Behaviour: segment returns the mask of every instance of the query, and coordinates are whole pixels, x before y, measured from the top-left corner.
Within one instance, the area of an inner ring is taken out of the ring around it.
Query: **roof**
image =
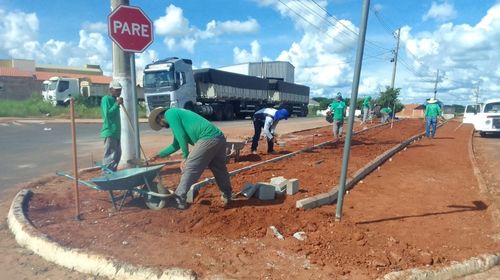
[[[17,77],[32,77],[34,76],[34,72],[30,71],[26,71],[15,69],[17,68],[4,67],[0,67],[0,76]]]
[[[47,80],[51,77],[59,76],[63,77],[74,78],[88,78],[92,83],[97,84],[109,84],[113,78],[108,76],[94,75],[79,74],[71,73],[51,72],[33,71],[25,71],[19,70],[15,68],[5,67],[0,67],[0,76],[15,77],[31,77],[41,81]]]

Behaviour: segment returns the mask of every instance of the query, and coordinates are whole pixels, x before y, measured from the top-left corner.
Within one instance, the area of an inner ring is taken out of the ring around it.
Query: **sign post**
[[[133,131],[130,131],[130,127],[124,123],[129,122],[122,113],[121,119],[122,126],[122,162],[128,163],[132,159],[139,163],[140,155],[140,144],[138,118],[137,101],[135,74],[135,52],[142,53],[153,41],[153,25],[151,21],[139,7],[128,6],[128,1],[120,1],[112,0],[112,7],[115,7],[108,17],[108,34],[114,43],[113,50],[113,78],[118,80],[122,85],[122,93],[124,100],[124,109],[131,113],[133,121]]]

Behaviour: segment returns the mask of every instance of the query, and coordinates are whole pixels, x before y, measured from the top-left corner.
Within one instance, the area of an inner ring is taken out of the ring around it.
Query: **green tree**
[[[318,97],[311,98],[319,103],[319,109],[321,110],[325,110],[328,106],[333,100],[332,98]]]
[[[375,104],[376,103],[383,107],[388,107],[392,109],[395,104],[395,111],[396,113],[401,111],[404,107],[404,105],[399,101],[398,97],[400,93],[400,88],[392,88],[387,86],[385,90],[385,91],[380,92],[380,97],[375,100]]]

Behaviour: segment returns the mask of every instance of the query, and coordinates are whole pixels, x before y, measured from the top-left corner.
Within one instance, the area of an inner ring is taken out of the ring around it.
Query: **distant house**
[[[320,105],[320,103],[312,99],[309,99],[308,107],[310,108],[313,107],[319,107]]]
[[[84,65],[84,67],[75,67],[48,65],[37,65],[34,60],[16,59],[0,59],[0,99],[6,99],[21,100],[29,98],[34,94],[41,94],[43,81],[56,76],[75,78],[86,78],[95,84],[109,84],[112,78],[104,75],[99,65]]]

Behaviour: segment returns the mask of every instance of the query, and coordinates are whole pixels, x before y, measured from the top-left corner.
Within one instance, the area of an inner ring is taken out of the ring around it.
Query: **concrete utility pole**
[[[118,80],[122,86],[123,105],[128,112],[132,112],[132,118],[136,118],[135,108],[136,100],[133,96],[133,92],[136,86],[132,83],[131,74],[131,53],[125,52],[116,44],[113,41],[112,49],[113,79]],[[126,163],[132,159],[139,159],[140,155],[138,147],[137,139],[134,138],[134,134],[138,135],[138,129],[135,134],[129,126],[127,116],[123,111],[121,114],[121,139],[122,155],[120,165],[128,164]],[[121,5],[129,6],[129,0],[111,0],[111,12]]]
[[[479,83],[476,87],[475,92],[474,90],[475,101],[476,99],[475,103],[478,104],[479,104]]]
[[[396,39],[397,37],[397,44],[395,52],[394,63],[392,76],[391,87],[394,93],[394,86],[395,82],[396,70],[398,60],[398,56],[400,40],[400,27],[397,32]],[[392,113],[393,111],[393,116],[391,119],[391,130],[393,127],[395,113],[395,110],[396,100],[394,100],[393,104]]]
[[[348,165],[353,126],[355,115],[355,109],[358,92],[361,68],[364,49],[366,31],[369,7],[370,7],[370,0],[363,0],[362,12],[356,58],[350,103],[348,121],[348,127],[345,139],[343,154],[342,166],[339,185],[337,202],[336,213],[336,221],[340,221],[342,214],[343,200],[345,189]]]
[[[436,75],[436,77],[434,89],[434,99],[436,99],[437,89],[438,80],[439,76],[439,70],[438,68]]]
[[[391,87],[393,90],[394,88],[396,74],[396,70],[398,58],[398,54],[400,41],[400,27],[397,32],[396,39],[397,37],[397,44],[395,52],[394,63],[392,76]]]

